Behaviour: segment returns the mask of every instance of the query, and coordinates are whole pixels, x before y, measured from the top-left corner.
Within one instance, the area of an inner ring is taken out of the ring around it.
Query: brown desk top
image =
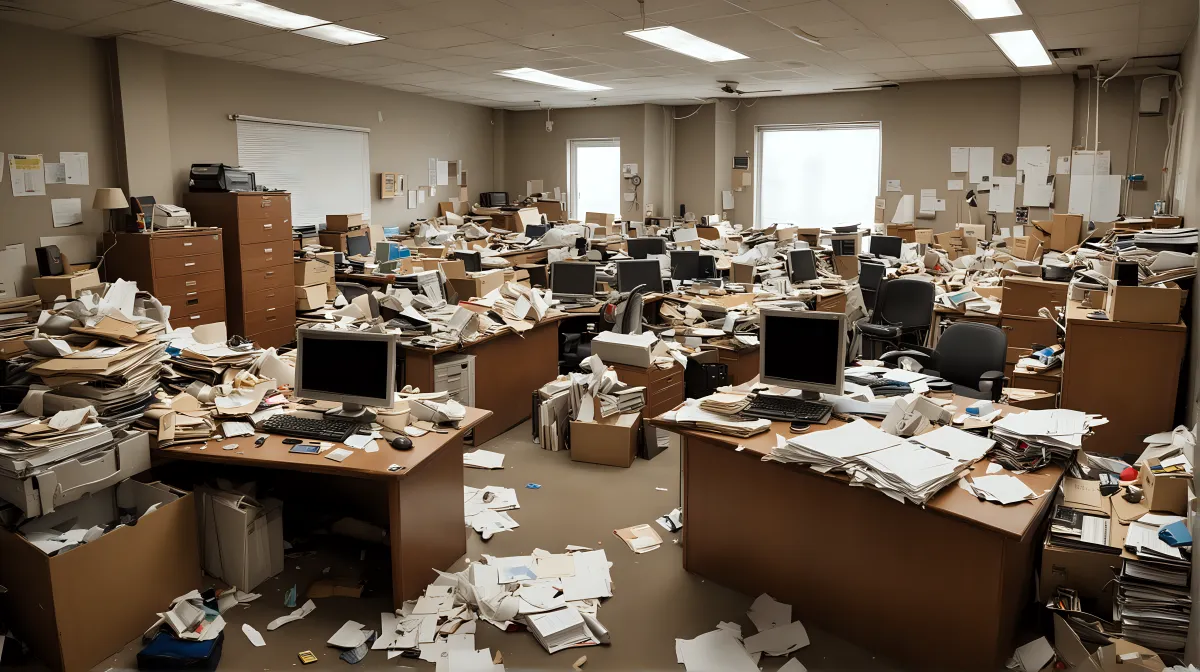
[[[1014,475],[1021,480],[1037,495],[1047,490],[1052,491],[1035,500],[1006,506],[979,500],[954,483],[944,487],[927,505],[928,509],[1020,539],[1033,532],[1053,501],[1053,492],[1064,473],[1062,467],[1051,465],[1034,472],[1017,475],[1005,470],[1005,474]],[[776,442],[775,435],[779,434],[788,439],[798,435],[791,432],[788,422],[773,422],[771,430],[746,439],[688,428],[663,420],[661,416],[651,421],[656,424],[686,435],[707,439],[733,449],[744,445],[744,451],[760,458],[770,453]],[[849,483],[846,474],[821,474],[800,464],[791,463],[785,465],[816,477],[835,478]],[[969,473],[973,477],[984,476],[992,460],[985,458],[972,466]],[[834,418],[826,425],[812,427],[809,431],[824,431],[845,425]],[[956,396],[955,403],[961,410],[974,400]],[[1020,412],[1024,410],[1000,404],[1001,409]],[[878,491],[871,495],[888,498]],[[858,488],[866,491],[873,488]],[[878,421],[870,421],[877,426]]]
[[[379,440],[380,450],[374,454],[348,447],[354,454],[339,463],[326,457],[332,449],[316,455],[289,453],[290,446],[282,444],[284,436],[270,434],[262,447],[253,446],[258,435],[225,440],[209,439],[202,449],[198,443],[155,450],[174,458],[232,464],[243,466],[301,471],[375,479],[401,478],[419,467],[425,460],[470,429],[478,425],[492,415],[491,411],[467,407],[466,416],[459,429],[440,434],[431,432],[421,437],[412,438],[414,446],[411,451],[399,451],[392,448],[385,439]],[[386,469],[394,463],[403,468],[391,473]],[[237,444],[238,448],[224,451],[224,445]],[[336,443],[333,448],[345,448],[344,444]]]
[[[1068,300],[1066,315],[1067,324],[1074,323],[1084,323],[1101,327],[1114,328],[1139,329],[1161,331],[1186,331],[1187,327],[1183,322],[1172,324],[1141,323],[1106,320],[1095,320],[1087,318],[1087,314],[1104,307],[1098,307],[1084,308],[1081,301]]]
[[[510,335],[521,335],[517,332],[509,330],[499,333],[491,334],[466,344],[459,344],[449,345],[438,348],[431,348],[418,346],[405,343],[399,343],[400,347],[409,351],[426,353],[435,355],[450,352],[461,352],[468,351],[471,347]],[[534,323],[533,329],[537,329],[556,323],[569,317],[570,313],[560,313],[560,314],[548,317],[542,321]]]

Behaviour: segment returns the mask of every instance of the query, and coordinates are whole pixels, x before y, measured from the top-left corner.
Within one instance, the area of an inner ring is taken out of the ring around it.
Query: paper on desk
[[[243,623],[241,628],[243,632],[252,644],[256,647],[262,647],[266,645],[265,641],[260,633],[254,628],[247,623]]]
[[[60,411],[50,418],[47,424],[53,429],[61,431],[67,431],[75,429],[97,418],[97,412],[93,406],[86,406],[81,408]]]
[[[951,458],[959,462],[973,462],[981,459],[995,443],[993,440],[948,426],[942,426],[930,432],[913,437],[912,440]]]
[[[1036,498],[1035,493],[1017,477],[1010,475],[986,475],[972,479],[973,485],[991,499],[1005,505]]]
[[[770,656],[782,656],[804,647],[810,643],[806,630],[800,621],[795,621],[788,624],[767,630],[746,638],[744,644],[747,652],[751,654],[760,652]]]
[[[933,377],[923,373],[909,371],[902,369],[889,369],[882,375],[883,379],[906,383],[911,383],[915,381],[929,379]]]
[[[358,449],[363,449],[367,447],[367,445],[373,441],[372,435],[353,434],[344,441],[345,445]]]
[[[766,631],[787,624],[791,622],[792,609],[791,605],[780,603],[764,593],[754,600],[746,615],[760,632]]]
[[[326,458],[340,463],[353,454],[353,451],[342,448],[338,448],[331,451],[325,456]]]

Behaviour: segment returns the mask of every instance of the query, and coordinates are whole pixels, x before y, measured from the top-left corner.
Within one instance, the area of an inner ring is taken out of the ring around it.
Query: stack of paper
[[[33,335],[41,308],[41,301],[38,295],[23,297],[17,297],[0,301],[0,359],[5,359],[22,354],[26,350],[25,341]]]
[[[863,455],[858,458],[862,466],[853,471],[854,483],[869,483],[895,499],[906,499],[917,504],[924,504],[944,487],[955,481],[960,473],[969,467],[969,462],[954,460],[934,450],[913,442],[905,441],[898,445]]]
[[[1160,245],[1164,244],[1177,245],[1196,245],[1198,241],[1197,229],[1191,228],[1176,228],[1174,229],[1150,229],[1137,232],[1134,236],[1134,242],[1140,245]]]
[[[649,525],[644,524],[616,530],[613,532],[626,543],[633,552],[640,554],[655,550],[661,546],[662,540],[654,529]]]
[[[596,645],[601,643],[589,629],[583,617],[574,606],[566,606],[558,610],[530,615],[526,620],[529,630],[550,654],[568,648]]]
[[[707,412],[720,415],[736,415],[746,408],[750,404],[748,395],[731,394],[723,393],[715,393],[700,400],[700,409]]]
[[[743,421],[737,420],[703,410],[697,400],[690,400],[678,411],[666,413],[664,417],[683,425],[694,427],[701,430],[744,438],[768,431],[771,426],[771,421],[766,419],[759,419]]]
[[[1183,561],[1158,561],[1125,559],[1118,581],[1115,613],[1120,622],[1123,637],[1158,651],[1182,652],[1186,644],[1192,601],[1188,587],[1190,563]]]
[[[1093,427],[1106,423],[1106,419],[1093,417],[1081,412],[1065,409],[1045,409],[1007,415],[993,424],[993,437],[998,443],[993,455],[993,460],[1005,467],[1015,471],[1026,471],[1035,470],[1052,463],[1066,464],[1074,453],[1081,445],[1083,437]]]
[[[480,449],[472,452],[463,454],[463,460],[464,466],[468,467],[486,469],[503,469],[504,454],[486,450]]]

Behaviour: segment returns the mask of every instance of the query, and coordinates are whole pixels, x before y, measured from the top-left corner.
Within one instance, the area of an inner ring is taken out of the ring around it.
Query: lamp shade
[[[121,188],[101,188],[96,190],[92,208],[97,209],[111,210],[128,208],[129,204]]]

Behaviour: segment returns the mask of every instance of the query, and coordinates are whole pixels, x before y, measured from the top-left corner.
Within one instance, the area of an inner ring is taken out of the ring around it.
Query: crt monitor
[[[802,390],[810,398],[818,393],[842,394],[847,343],[846,316],[841,313],[810,311],[796,311],[760,308],[760,382],[767,385],[775,385]]]
[[[869,244],[870,252],[876,256],[885,257],[897,258],[901,257],[903,238],[895,236],[871,236]]]
[[[591,296],[595,293],[597,264],[585,262],[555,262],[550,265],[550,288],[554,295],[577,296]]]
[[[395,385],[396,353],[396,338],[394,334],[369,333],[353,331],[302,328],[297,330],[295,381],[296,397],[341,402],[343,408],[327,414],[344,417],[370,419],[364,407],[392,408]]]
[[[697,280],[700,276],[700,255],[699,251],[693,250],[677,250],[670,253],[671,278],[677,280]]]
[[[886,272],[886,267],[883,263],[863,261],[860,265],[859,284],[863,291],[878,291]]]
[[[525,226],[524,235],[531,239],[539,239],[547,233],[549,226],[544,224],[532,224]]]
[[[648,237],[630,238],[627,242],[628,255],[635,259],[645,259],[650,255],[659,255],[666,254],[666,239],[658,236]]]
[[[482,257],[480,252],[476,251],[456,251],[454,254],[455,259],[464,262],[464,272],[478,272],[482,271]]]
[[[789,276],[792,282],[800,282],[816,280],[818,276],[816,268],[815,257],[815,252],[811,249],[791,249],[788,254],[788,258]]]
[[[619,292],[628,292],[644,284],[646,292],[662,292],[662,277],[660,263],[655,259],[645,259],[643,260],[624,260],[616,262],[616,269],[617,287]]]
[[[369,236],[365,235],[357,235],[355,236],[346,236],[347,246],[347,254],[352,256],[361,255],[367,255],[371,253],[371,245]]]

